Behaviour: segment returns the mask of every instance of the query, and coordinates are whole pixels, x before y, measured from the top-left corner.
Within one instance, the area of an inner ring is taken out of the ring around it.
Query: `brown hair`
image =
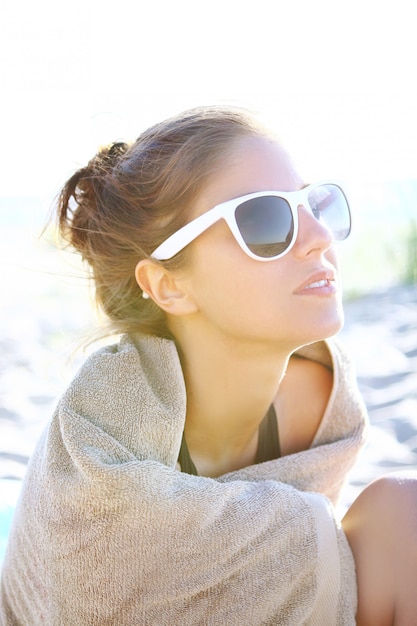
[[[169,338],[164,312],[150,299],[145,300],[135,278],[135,268],[139,260],[148,257],[161,242],[186,223],[193,201],[209,177],[224,162],[236,141],[244,137],[266,135],[265,131],[254,116],[239,108],[214,106],[194,109],[160,123],[147,130],[133,144],[119,142],[100,150],[87,166],[74,173],[64,186],[58,199],[57,214],[60,234],[89,264],[95,286],[97,304],[109,317],[111,333],[146,333]],[[187,249],[163,264],[172,268],[179,268],[185,264]]]

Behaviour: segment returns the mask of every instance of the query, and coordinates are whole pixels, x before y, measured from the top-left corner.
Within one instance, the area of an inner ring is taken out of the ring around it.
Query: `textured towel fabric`
[[[30,461],[13,524],[3,569],[0,600],[2,624],[66,626],[107,625],[183,626],[210,625],[351,625],[355,624],[356,584],[353,557],[327,497],[335,500],[363,442],[366,416],[349,359],[335,341],[317,343],[298,352],[302,355],[333,368],[334,386],[322,423],[309,450],[250,467],[214,479],[188,475],[175,470],[185,419],[186,397],[182,371],[174,344],[166,339],[124,337],[119,344],[98,351],[88,359],[61,400]]]

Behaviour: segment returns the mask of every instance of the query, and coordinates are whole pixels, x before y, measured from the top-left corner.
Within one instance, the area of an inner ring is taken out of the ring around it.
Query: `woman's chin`
[[[321,339],[326,339],[334,336],[343,328],[344,322],[344,317],[343,312],[335,317],[334,320],[330,321],[323,329],[322,335]]]
[[[322,318],[318,324],[311,328],[311,333],[310,340],[306,343],[311,343],[322,340],[330,338],[336,335],[343,328],[344,322],[344,315],[342,309],[335,314],[326,318]]]

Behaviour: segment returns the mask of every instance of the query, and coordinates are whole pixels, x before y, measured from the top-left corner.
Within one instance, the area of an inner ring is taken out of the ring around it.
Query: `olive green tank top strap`
[[[259,427],[258,446],[256,458],[256,464],[275,459],[281,456],[278,426],[278,422],[274,406],[272,403],[265,417]]]

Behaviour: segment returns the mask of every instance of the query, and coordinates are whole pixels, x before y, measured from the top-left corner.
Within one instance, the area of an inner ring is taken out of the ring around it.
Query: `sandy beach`
[[[350,350],[356,365],[359,386],[367,406],[370,419],[369,441],[350,477],[343,496],[341,506],[346,507],[371,480],[388,472],[406,470],[417,470],[417,285],[404,287],[397,286],[378,293],[370,294],[345,304],[346,322],[340,336]]]
[[[18,486],[25,473],[26,463],[41,432],[52,414],[56,402],[86,354],[80,353],[70,359],[83,330],[89,326],[93,318],[88,316],[89,304],[86,284],[58,271],[52,275],[43,269],[50,260],[50,253],[42,247],[30,260],[20,257],[19,263],[1,263],[2,292],[14,295],[5,299],[0,316],[0,513],[11,510]],[[340,337],[349,348],[356,364],[359,384],[369,411],[371,427],[369,441],[347,483],[340,506],[341,512],[350,504],[363,487],[373,479],[390,471],[417,468],[417,286],[395,286],[345,302],[346,322]]]

